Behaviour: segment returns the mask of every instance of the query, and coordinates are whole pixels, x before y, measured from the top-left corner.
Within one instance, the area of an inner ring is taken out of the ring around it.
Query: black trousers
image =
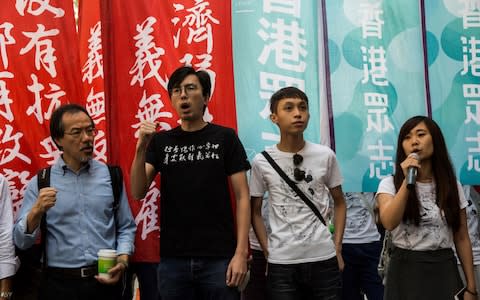
[[[252,250],[252,257],[253,259],[250,268],[251,275],[250,280],[246,288],[243,292],[241,298],[243,300],[265,300],[267,296],[266,291],[266,268],[267,262],[262,251],[256,250]]]
[[[40,291],[40,300],[86,300],[84,299],[93,300],[120,300],[121,298],[123,284],[121,279],[116,285],[105,285],[98,282],[94,277],[80,278],[69,278],[56,273],[45,272],[43,275]]]

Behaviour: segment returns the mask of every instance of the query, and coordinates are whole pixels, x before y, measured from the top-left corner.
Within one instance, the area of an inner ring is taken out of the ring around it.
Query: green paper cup
[[[107,249],[100,249],[98,253],[98,273],[99,277],[110,279],[111,277],[108,273],[109,270],[116,265],[117,258],[116,251],[117,250]]]

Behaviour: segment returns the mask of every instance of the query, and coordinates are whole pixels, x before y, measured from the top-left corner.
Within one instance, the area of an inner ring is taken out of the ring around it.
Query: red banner
[[[49,135],[49,120],[54,109],[64,102],[81,102],[79,59],[72,2],[57,0],[44,1],[36,0],[19,0],[15,1],[3,1],[0,13],[0,161],[1,171],[9,181],[11,194],[14,201],[14,212],[18,213],[25,186],[38,169],[54,162],[59,153]]]
[[[98,134],[95,139],[95,158],[107,163],[107,128],[105,103],[104,88],[103,54],[102,45],[102,34],[100,16],[100,0],[79,0],[79,53],[82,72],[83,92],[84,98],[82,103],[86,108],[93,120],[98,131]]]
[[[104,41],[107,112],[111,137],[109,147],[111,161],[120,164],[125,174],[127,186],[129,188],[129,172],[134,153],[140,123],[145,120],[160,122],[161,130],[168,130],[178,125],[178,119],[173,110],[166,89],[169,75],[178,67],[185,64],[208,71],[212,79],[212,97],[204,119],[214,123],[236,128],[231,36],[231,1],[220,1],[180,0],[176,1],[152,0],[132,0],[114,1],[102,1],[102,25],[104,29]],[[154,183],[145,199],[138,201],[129,201],[137,223],[136,251],[134,259],[138,261],[159,261],[159,229],[158,214],[160,193],[158,183]]]

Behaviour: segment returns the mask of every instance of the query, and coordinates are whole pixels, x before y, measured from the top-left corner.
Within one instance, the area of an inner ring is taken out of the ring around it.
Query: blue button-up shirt
[[[123,254],[132,255],[134,248],[134,239],[136,227],[125,193],[125,187],[123,187],[118,210],[114,211],[113,207],[114,201],[110,175],[108,168],[105,164],[95,160],[90,160],[89,165],[82,168],[76,173],[68,168],[61,157],[51,168],[50,185],[57,190],[55,205],[46,212],[47,229],[47,258],[48,266],[68,268],[75,268],[94,264],[97,260],[97,250],[107,248],[116,249],[118,255]],[[38,226],[31,234],[26,233],[26,227],[27,216],[38,197],[37,176],[34,176],[27,186],[19,216],[14,227],[14,243],[21,249],[29,248],[35,243],[40,231]]]

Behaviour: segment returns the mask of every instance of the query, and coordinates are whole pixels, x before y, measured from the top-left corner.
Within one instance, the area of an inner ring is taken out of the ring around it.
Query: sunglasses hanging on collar
[[[303,156],[300,156],[302,155],[296,153],[296,154],[293,155],[293,162],[295,167],[294,170],[294,178],[296,181],[300,181],[305,180],[307,183],[313,180],[312,176],[309,174],[310,175],[306,175],[306,172],[298,167],[303,161]]]

